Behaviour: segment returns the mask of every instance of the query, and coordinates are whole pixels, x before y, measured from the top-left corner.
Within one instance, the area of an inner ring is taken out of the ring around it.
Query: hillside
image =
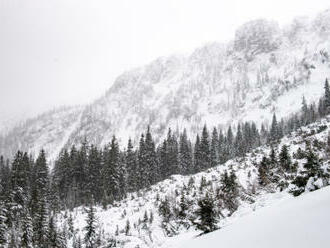
[[[183,242],[179,247],[189,247],[193,248],[206,247],[214,247],[239,248],[243,246],[247,248],[257,248],[261,247],[276,248],[280,247],[284,248],[295,247],[307,248],[311,247],[326,248],[330,242],[330,238],[327,233],[329,227],[330,217],[329,211],[330,203],[330,186],[324,188],[297,198],[290,198],[278,201],[271,206],[267,206],[248,215],[237,219],[230,225],[224,227],[220,230],[204,236],[200,238],[196,238],[187,242]]]
[[[277,158],[284,145],[288,147],[289,154],[292,159],[291,164],[293,169],[285,172],[281,171],[279,163],[270,168],[266,177],[271,180],[264,184],[260,169],[264,156],[268,157],[271,152],[271,146],[263,146],[256,149],[241,158],[236,158],[203,172],[190,176],[176,175],[149,188],[135,193],[128,194],[127,198],[120,201],[116,201],[105,209],[100,206],[96,208],[96,215],[100,232],[102,239],[119,247],[131,248],[164,247],[213,247],[214,242],[232,247],[236,247],[243,242],[254,247],[292,247],[293,243],[305,233],[307,238],[299,240],[305,244],[321,244],[315,247],[323,247],[328,241],[324,234],[330,216],[327,212],[330,203],[328,199],[329,187],[321,191],[309,194],[307,193],[329,185],[329,146],[327,142],[329,134],[330,120],[328,116],[285,137],[277,144],[273,144]],[[196,239],[202,231],[196,229],[195,223],[199,200],[203,199],[209,193],[214,201],[218,216],[217,224],[220,230]],[[72,228],[69,232],[73,242],[77,242],[78,237],[84,237],[87,214],[84,207],[79,207],[70,212],[63,213],[59,219],[59,225],[66,230],[72,221]],[[307,151],[312,151],[321,173],[316,176],[306,178],[306,183],[303,187],[304,194],[295,198],[289,193],[296,189],[295,182],[298,177],[306,174],[306,165],[310,159]],[[234,194],[227,196],[220,193],[227,191],[226,186],[223,182],[225,172],[235,173],[236,177],[237,188]],[[164,202],[168,201],[170,214],[167,221],[161,211]],[[179,213],[182,206],[182,194],[188,207],[185,211],[185,217],[181,218]],[[265,245],[268,237],[270,242],[276,246]],[[130,227],[128,233],[126,228],[128,222]]]
[[[11,130],[2,140],[0,147],[0,154],[11,155],[19,149],[37,153],[41,146],[52,156],[63,148],[75,144],[80,144],[86,137],[92,144],[102,145],[107,144],[114,133],[125,145],[129,136],[136,143],[141,132],[145,130],[147,125],[151,124],[156,142],[165,135],[169,127],[177,131],[187,127],[188,135],[195,135],[206,122],[210,126],[226,126],[244,121],[254,120],[259,124],[268,122],[275,111],[278,117],[286,117],[300,108],[303,95],[309,104],[322,96],[324,79],[330,76],[330,38],[330,12],[328,9],[312,19],[298,18],[286,27],[279,27],[275,21],[257,20],[246,23],[238,29],[232,41],[226,44],[211,43],[197,49],[191,55],[162,57],[145,66],[131,70],[119,76],[105,95],[90,105],[65,111],[46,113]],[[57,122],[49,122],[55,115]],[[57,135],[49,135],[50,131]]]

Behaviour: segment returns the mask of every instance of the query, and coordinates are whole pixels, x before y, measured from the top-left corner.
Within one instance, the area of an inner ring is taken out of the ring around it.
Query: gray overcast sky
[[[8,112],[27,115],[49,109],[55,106],[87,103],[99,96],[107,90],[117,75],[133,67],[147,63],[159,56],[182,52],[187,52],[209,41],[225,41],[233,38],[235,29],[244,22],[260,17],[277,20],[281,24],[289,23],[295,16],[311,15],[330,7],[329,0],[279,0],[273,1],[259,0],[101,0],[0,0],[0,117],[8,118]]]

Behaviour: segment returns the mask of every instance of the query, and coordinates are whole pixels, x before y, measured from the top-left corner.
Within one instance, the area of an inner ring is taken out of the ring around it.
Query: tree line
[[[306,100],[303,98],[301,111],[285,119],[278,121],[274,112],[270,127],[263,124],[259,130],[254,122],[239,123],[235,128],[229,126],[225,131],[214,127],[211,132],[205,125],[201,133],[197,135],[193,143],[188,137],[186,129],[179,133],[174,133],[170,128],[166,137],[157,145],[153,139],[150,126],[140,137],[139,143],[135,148],[130,138],[125,149],[120,149],[117,139],[114,135],[110,143],[102,148],[84,141],[79,147],[75,146],[62,150],[55,162],[53,170],[49,171],[45,152],[41,150],[36,160],[29,153],[18,151],[11,161],[0,156],[0,244],[13,244],[9,247],[44,247],[63,247],[63,237],[57,229],[55,220],[57,212],[83,205],[88,205],[92,202],[106,207],[123,198],[130,192],[135,192],[141,189],[146,188],[175,174],[190,175],[208,169],[235,157],[244,155],[260,145],[276,142],[285,135],[328,114],[330,106],[330,91],[327,79],[324,87],[325,93],[316,106],[315,102],[307,106]]]

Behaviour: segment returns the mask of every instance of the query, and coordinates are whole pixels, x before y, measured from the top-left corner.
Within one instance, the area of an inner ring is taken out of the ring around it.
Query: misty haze
[[[0,248],[189,248],[211,247],[236,248],[327,248],[330,243],[329,231],[330,219],[330,3],[324,0],[278,1],[155,0],[132,1],[91,0],[0,0]]]

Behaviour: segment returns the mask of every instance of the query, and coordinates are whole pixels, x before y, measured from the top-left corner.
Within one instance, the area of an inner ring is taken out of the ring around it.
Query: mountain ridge
[[[156,141],[165,136],[169,127],[176,131],[187,127],[188,135],[194,135],[199,132],[204,124],[223,127],[240,122],[254,120],[259,124],[263,123],[267,124],[274,112],[280,117],[285,117],[299,109],[303,95],[310,104],[320,97],[323,91],[323,84],[326,77],[330,77],[330,10],[326,10],[312,20],[297,18],[288,27],[280,28],[276,22],[260,19],[248,22],[237,29],[234,40],[226,44],[214,42],[198,48],[189,55],[175,55],[167,57],[161,57],[148,64],[123,73],[115,81],[106,94],[87,106],[79,107],[71,107],[66,111],[59,111],[57,124],[46,121],[54,115],[44,115],[11,130],[0,142],[0,152],[6,155],[12,154],[17,150],[27,150],[37,153],[42,146],[50,153],[75,144],[80,144],[86,137],[92,144],[103,145],[109,142],[114,133],[124,146],[130,136],[136,144],[141,134],[150,124]],[[20,143],[16,142],[19,136]]]

